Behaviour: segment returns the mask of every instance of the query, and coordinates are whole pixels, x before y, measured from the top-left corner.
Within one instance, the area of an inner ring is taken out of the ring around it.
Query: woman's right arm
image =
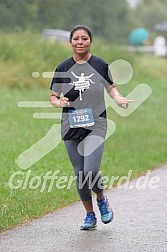
[[[69,99],[67,97],[63,97],[59,98],[58,95],[59,94],[53,91],[52,90],[49,98],[49,100],[52,106],[56,107],[60,107],[62,108],[66,106],[67,104],[68,106]]]

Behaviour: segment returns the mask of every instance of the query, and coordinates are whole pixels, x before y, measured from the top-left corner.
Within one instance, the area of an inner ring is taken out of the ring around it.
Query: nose
[[[78,43],[81,44],[83,43],[82,38],[79,38]]]

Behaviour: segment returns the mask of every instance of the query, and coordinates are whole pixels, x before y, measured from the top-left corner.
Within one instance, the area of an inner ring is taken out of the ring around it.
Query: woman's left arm
[[[126,109],[128,108],[128,105],[129,103],[134,101],[135,100],[131,100],[127,99],[120,94],[115,84],[114,83],[107,88],[108,93],[110,96],[115,102],[119,107]]]

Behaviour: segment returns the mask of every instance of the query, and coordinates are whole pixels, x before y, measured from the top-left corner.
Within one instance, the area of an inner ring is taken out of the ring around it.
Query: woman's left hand
[[[118,106],[122,108],[127,109],[130,102],[134,102],[134,100],[130,100],[123,97],[119,95],[115,95],[113,98],[115,102]]]

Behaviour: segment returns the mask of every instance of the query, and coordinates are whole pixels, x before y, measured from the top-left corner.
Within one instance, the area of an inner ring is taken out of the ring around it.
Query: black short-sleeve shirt
[[[98,136],[105,137],[106,132],[107,128],[106,117],[106,112],[104,96],[104,89],[108,86],[113,84],[112,76],[109,70],[108,64],[102,59],[92,55],[88,61],[83,63],[76,63],[72,57],[66,60],[59,64],[55,71],[54,76],[52,80],[50,89],[58,93],[58,97],[62,94],[69,99],[70,105],[64,107],[62,112],[61,131],[62,139],[65,140],[80,138],[83,138],[89,134],[100,135]],[[93,113],[94,125],[86,127],[71,128],[69,122],[69,111],[74,110],[86,109],[87,108],[91,108]]]

